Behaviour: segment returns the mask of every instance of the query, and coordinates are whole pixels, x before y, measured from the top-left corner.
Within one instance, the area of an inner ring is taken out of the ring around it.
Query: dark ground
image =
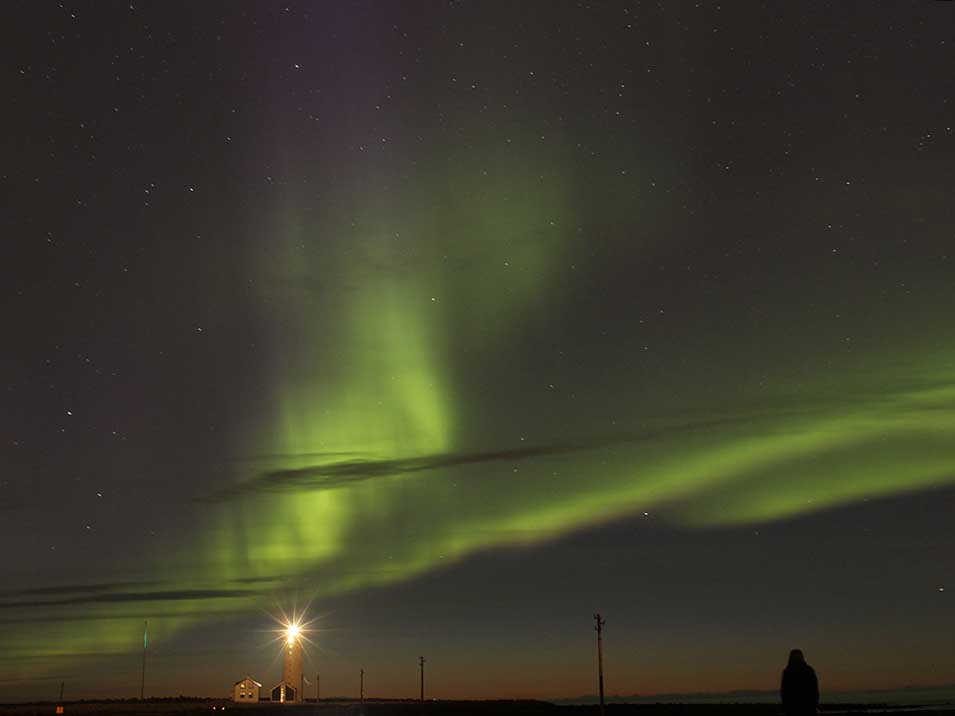
[[[559,705],[538,701],[431,701],[422,703],[415,701],[366,701],[363,705],[353,701],[327,700],[317,705],[313,703],[295,706],[267,703],[238,705],[226,700],[171,700],[139,702],[133,701],[68,702],[64,706],[64,716],[204,716],[222,711],[241,711],[250,716],[357,716],[599,716],[599,707],[594,705]],[[614,704],[606,706],[607,716],[725,716],[731,714],[746,716],[776,716],[782,713],[777,704]],[[839,704],[821,707],[822,713],[927,713],[933,716],[955,716],[955,705],[931,710],[903,706],[855,705]],[[53,716],[56,712],[56,704],[48,703],[0,705],[0,716]]]

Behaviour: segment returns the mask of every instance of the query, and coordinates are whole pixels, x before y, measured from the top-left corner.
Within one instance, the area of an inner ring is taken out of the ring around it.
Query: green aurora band
[[[488,159],[489,178],[452,177],[438,170],[413,178],[417,191],[396,191],[394,201],[349,208],[344,201],[315,223],[294,219],[294,204],[287,206],[279,235],[251,259],[261,300],[259,319],[275,356],[264,393],[272,396],[270,411],[236,427],[236,493],[208,503],[205,529],[180,554],[156,556],[155,573],[165,589],[206,591],[199,598],[155,599],[163,604],[119,610],[107,593],[84,604],[84,621],[31,624],[6,640],[9,652],[51,657],[137,649],[143,608],[160,613],[150,620],[151,638],[164,639],[201,620],[265,607],[292,592],[318,599],[413,578],[486,549],[536,543],[600,523],[647,511],[676,525],[706,528],[752,524],[955,482],[955,376],[944,340],[928,348],[865,350],[865,370],[827,355],[828,339],[820,338],[817,364],[830,366],[825,379],[780,379],[756,400],[746,380],[717,359],[698,354],[700,383],[689,382],[666,410],[667,386],[639,386],[617,360],[546,370],[507,363],[575,307],[567,275],[588,271],[586,247],[576,224],[573,187],[560,181],[560,163],[503,157]],[[281,475],[311,468],[313,482],[282,487]],[[577,383],[572,403],[563,392],[578,372],[602,388]],[[322,480],[353,465],[352,479]],[[553,349],[537,344],[528,349],[537,359]],[[608,410],[606,386],[619,387]],[[700,387],[708,381],[726,384],[708,392]],[[554,445],[564,448],[521,452],[525,448]]]

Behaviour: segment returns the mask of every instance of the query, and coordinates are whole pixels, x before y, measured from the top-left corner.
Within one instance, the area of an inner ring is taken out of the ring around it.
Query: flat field
[[[258,704],[233,704],[230,700],[209,700],[113,701],[64,703],[62,716],[208,716],[240,713],[244,716],[599,716],[599,707],[591,705],[557,705],[540,701],[370,701],[330,700],[299,705],[282,705],[265,702]],[[611,704],[606,707],[606,716],[780,716],[781,708],[774,704]],[[932,716],[955,716],[955,706],[929,709],[905,706],[836,704],[822,707],[822,714],[926,714]],[[49,703],[0,705],[0,716],[56,716],[56,704]]]

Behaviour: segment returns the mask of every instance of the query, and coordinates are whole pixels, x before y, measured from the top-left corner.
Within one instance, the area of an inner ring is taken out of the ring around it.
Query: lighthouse
[[[283,681],[296,689],[301,690],[303,677],[303,653],[302,638],[298,625],[291,625],[287,632],[284,656]],[[301,700],[294,698],[290,700]]]
[[[299,702],[303,701],[303,649],[301,629],[297,624],[292,624],[287,627],[283,647],[284,656],[282,681],[272,689],[272,700],[284,703]]]

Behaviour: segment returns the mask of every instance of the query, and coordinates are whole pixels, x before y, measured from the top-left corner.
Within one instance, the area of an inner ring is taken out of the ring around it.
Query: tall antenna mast
[[[141,682],[140,701],[144,701],[145,669],[146,671],[146,653],[148,640],[147,627],[147,620],[144,620],[143,647]]]
[[[598,678],[599,685],[600,715],[604,716],[605,711],[604,696],[604,684],[602,654],[602,628],[605,622],[600,613],[596,613],[594,617],[596,624],[595,628],[597,635]]]
[[[425,660],[423,656],[419,656],[420,678],[420,701],[424,702],[424,668]]]

